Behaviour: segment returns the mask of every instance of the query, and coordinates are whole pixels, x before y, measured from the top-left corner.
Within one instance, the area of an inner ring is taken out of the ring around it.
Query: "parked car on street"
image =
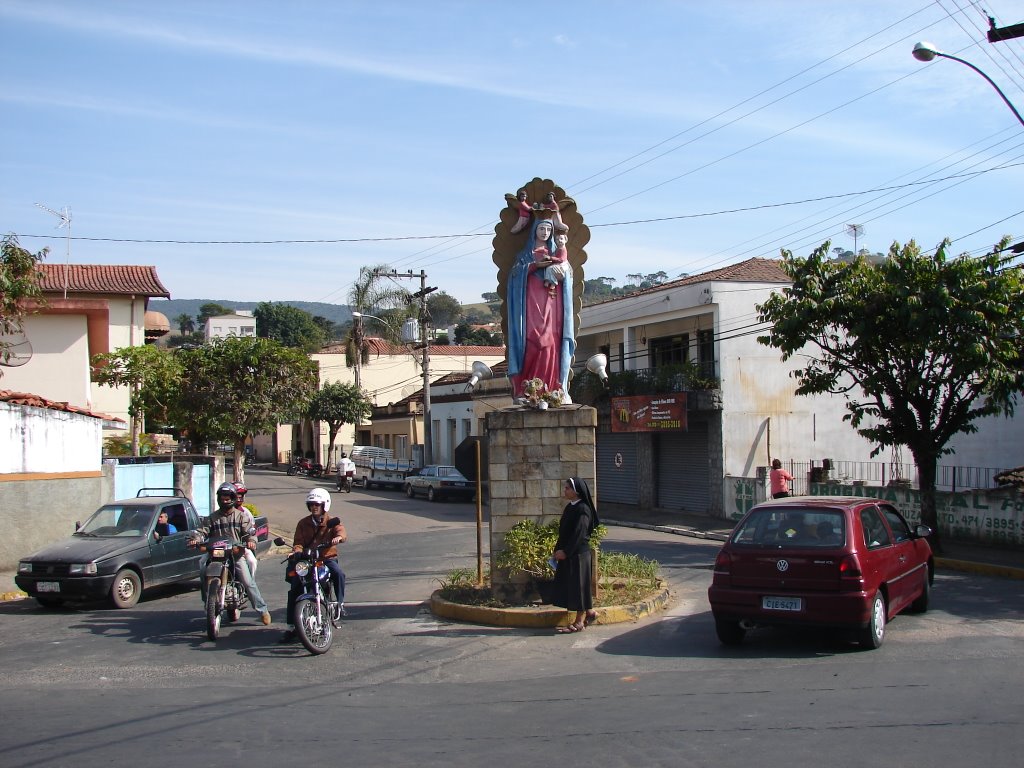
[[[199,526],[200,519],[193,505],[181,489],[143,489],[137,497],[112,502],[101,507],[77,528],[71,537],[50,545],[20,560],[15,580],[17,586],[45,607],[56,607],[69,600],[93,600],[108,597],[117,608],[130,608],[137,603],[143,590],[150,587],[199,578],[199,561],[202,555],[197,549],[187,548],[188,534]],[[256,517],[258,551],[265,551],[270,545],[267,517]],[[147,496],[154,491],[171,492],[175,495]],[[160,513],[167,513],[167,524],[157,521]]]
[[[446,498],[453,497],[468,500],[472,499],[475,493],[475,484],[471,482],[453,466],[447,465],[429,465],[407,474],[404,487],[407,496],[412,499],[418,494],[425,495],[427,499],[433,502]]]
[[[741,643],[747,630],[760,625],[791,625],[833,627],[849,630],[864,648],[878,648],[883,642],[887,622],[905,609],[922,612],[928,609],[933,578],[933,553],[926,538],[932,531],[922,524],[912,528],[893,506],[875,499],[848,497],[806,497],[771,500],[753,507],[736,526],[716,559],[709,597],[719,639],[726,646]]]

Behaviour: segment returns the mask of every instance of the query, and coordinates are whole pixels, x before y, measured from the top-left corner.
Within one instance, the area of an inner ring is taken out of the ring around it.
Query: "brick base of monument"
[[[491,583],[494,596],[508,602],[521,602],[536,598],[536,587],[531,579],[522,575],[512,576],[494,565],[497,555],[504,547],[504,535],[521,520],[531,519],[542,525],[559,518],[566,503],[563,493],[564,481],[576,475],[586,480],[596,501],[596,410],[589,406],[570,404],[543,410],[520,406],[489,412],[486,418],[489,464]]]

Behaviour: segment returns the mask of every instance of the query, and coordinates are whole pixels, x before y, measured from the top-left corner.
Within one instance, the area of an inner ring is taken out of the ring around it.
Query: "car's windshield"
[[[144,535],[152,522],[154,512],[153,507],[130,504],[110,504],[100,508],[82,525],[78,532],[82,535],[123,537]]]
[[[733,534],[732,543],[738,545],[824,548],[842,546],[845,542],[846,535],[845,518],[841,511],[821,508],[814,509],[777,506],[754,511]]]

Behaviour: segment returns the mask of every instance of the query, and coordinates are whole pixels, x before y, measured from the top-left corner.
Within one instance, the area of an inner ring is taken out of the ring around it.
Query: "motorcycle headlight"
[[[222,546],[217,548],[214,548],[211,552],[211,557],[218,559],[224,559],[225,555],[225,550]]]
[[[94,561],[89,563],[76,563],[70,564],[69,573],[73,575],[95,575],[97,572],[97,565]]]
[[[309,571],[310,565],[308,561],[299,561],[295,563],[295,570],[296,574],[300,577],[305,577]]]

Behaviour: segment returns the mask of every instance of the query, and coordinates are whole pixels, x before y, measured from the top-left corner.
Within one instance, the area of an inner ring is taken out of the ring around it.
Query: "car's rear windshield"
[[[845,517],[841,511],[831,509],[787,507],[771,507],[753,511],[750,515],[733,534],[731,541],[734,545],[828,548],[842,546],[846,539]]]

